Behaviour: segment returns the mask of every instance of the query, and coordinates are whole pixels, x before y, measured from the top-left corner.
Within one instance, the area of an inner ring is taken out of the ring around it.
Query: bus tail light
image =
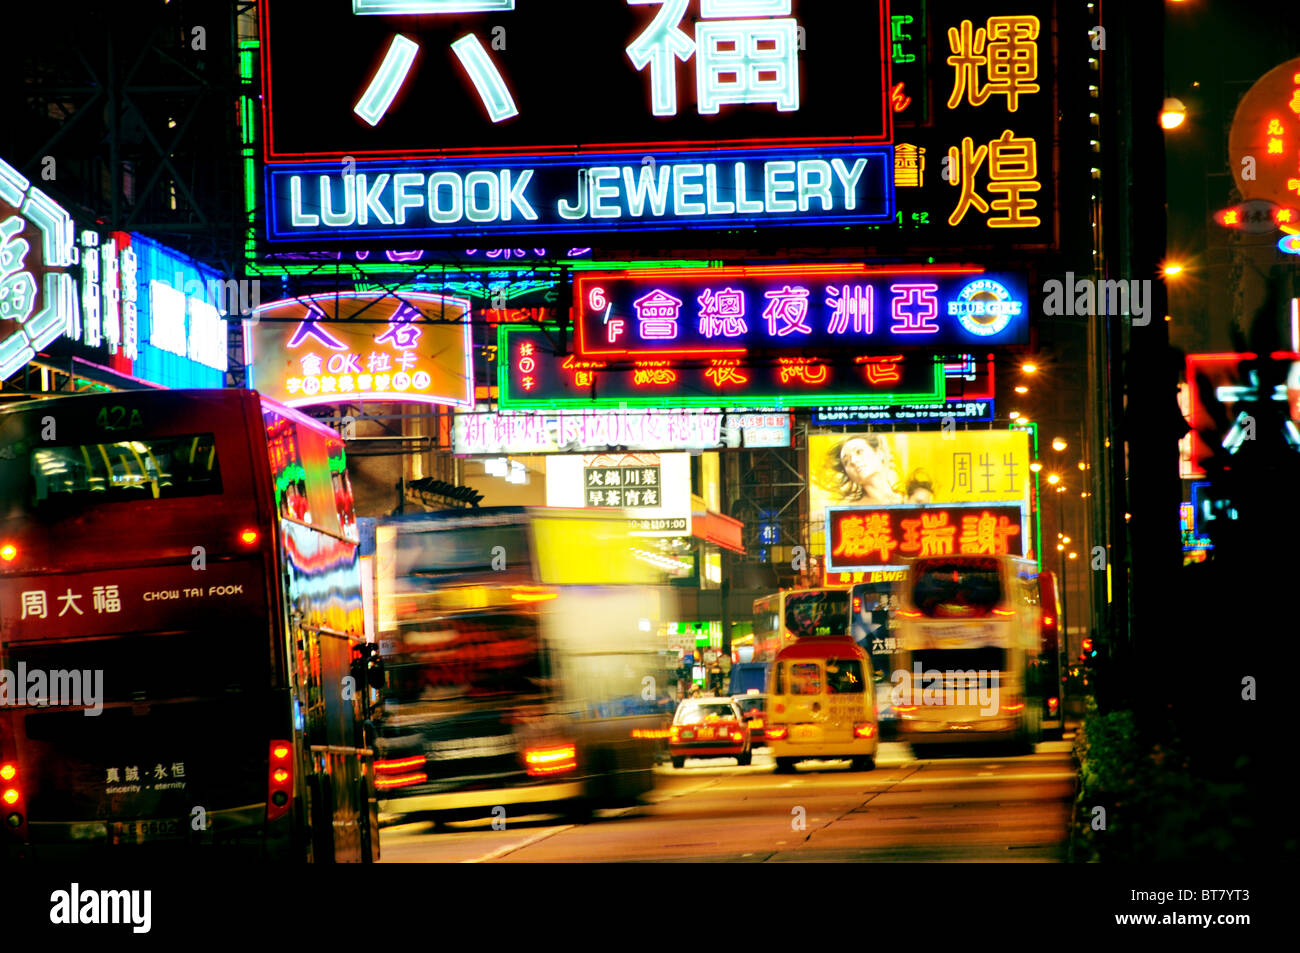
[[[259,537],[259,535],[257,531],[253,529],[244,529],[239,535],[240,541],[247,545],[252,545],[256,543]]]
[[[17,557],[17,547],[10,543],[6,543],[0,546],[0,560],[7,562],[11,562]]]
[[[910,618],[918,618],[922,616],[921,611],[907,610],[899,610],[898,614],[903,617]]]
[[[789,732],[788,727],[784,726],[773,726],[769,725],[764,729],[766,738],[772,740],[786,740]]]
[[[277,740],[271,742],[269,747],[268,780],[267,821],[273,821],[287,814],[291,809],[294,786],[293,771],[293,747],[289,741]]]
[[[576,770],[576,746],[570,742],[565,744],[525,749],[524,759],[527,772],[530,776],[547,776]]]
[[[1000,609],[995,608],[992,614],[1004,617],[1010,617],[1015,615],[1014,610]]]
[[[375,762],[376,773],[405,771],[426,765],[426,757],[421,755],[392,760],[379,760]]]
[[[22,829],[25,823],[24,815],[17,809],[21,804],[22,794],[16,780],[18,773],[16,765],[8,762],[0,763],[0,808],[10,809],[5,815],[5,825],[11,829],[19,830],[20,836],[24,833]]]
[[[1017,701],[1013,700],[1010,704],[1000,706],[1002,712],[1012,713],[1019,712],[1025,708],[1025,703],[1022,701]]]
[[[910,713],[918,710],[919,706],[915,705],[894,705],[894,711],[901,713]]]
[[[876,726],[871,723],[858,723],[854,725],[854,734],[855,738],[869,739],[875,736],[876,730]]]
[[[420,772],[406,774],[377,776],[375,782],[376,789],[383,790],[409,786],[424,783],[428,780],[427,774]]]

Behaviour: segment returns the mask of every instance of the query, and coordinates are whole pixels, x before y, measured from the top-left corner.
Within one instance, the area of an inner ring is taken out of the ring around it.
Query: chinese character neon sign
[[[945,367],[928,354],[865,355],[857,353],[803,353],[752,363],[728,355],[684,360],[641,358],[613,364],[591,356],[557,354],[553,341],[558,329],[538,329],[501,325],[498,329],[498,396],[502,409],[555,409],[563,407],[640,407],[759,408],[849,405],[943,400]]]
[[[854,572],[903,568],[902,559],[952,555],[1022,556],[1025,552],[1028,529],[1026,508],[1019,502],[1000,503],[956,503],[939,506],[895,505],[868,507],[828,507],[826,512],[827,570],[834,572]]]
[[[961,349],[973,345],[1024,343],[1027,338],[1027,303],[1024,280],[1011,274],[985,275],[977,268],[950,266],[867,268],[863,266],[805,265],[650,270],[581,275],[577,282],[577,350],[585,356],[738,358],[750,353],[853,348],[887,353],[897,348],[942,347]]]
[[[256,312],[260,319],[252,328],[253,378],[257,389],[290,406],[365,400],[381,400],[471,406],[474,393],[467,317],[470,305],[467,299],[415,292],[381,293],[357,292],[279,301],[260,306]]]
[[[65,270],[77,262],[78,252],[74,239],[74,226],[68,213],[0,158],[0,381],[9,377],[60,336],[74,331],[79,320],[78,293],[72,275]]]

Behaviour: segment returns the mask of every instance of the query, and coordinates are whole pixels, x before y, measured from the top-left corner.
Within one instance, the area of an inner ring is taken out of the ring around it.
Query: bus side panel
[[[306,812],[316,860],[361,860],[361,826],[368,821],[372,756],[364,751],[361,710],[368,687],[353,680],[350,649],[359,642],[363,627],[358,545],[286,520],[281,521],[287,596],[297,663],[295,699],[301,713],[299,769],[311,808]]]

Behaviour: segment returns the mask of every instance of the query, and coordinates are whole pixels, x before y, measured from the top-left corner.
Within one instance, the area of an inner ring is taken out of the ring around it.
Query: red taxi
[[[741,766],[748,766],[752,760],[750,732],[746,719],[735,702],[729,698],[695,698],[683,700],[678,707],[670,730],[669,749],[674,768],[683,768],[686,758],[736,758]]]

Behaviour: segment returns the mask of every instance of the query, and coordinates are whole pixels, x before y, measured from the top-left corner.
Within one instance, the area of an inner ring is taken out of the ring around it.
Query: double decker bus
[[[378,858],[377,817],[366,723],[372,662],[365,648],[356,523],[341,439],[325,426],[246,390],[108,392],[24,402],[0,410],[0,775],[0,855],[40,860],[178,851],[282,859],[370,861]]]
[[[634,805],[653,785],[653,770],[673,713],[670,670],[677,664],[660,619],[675,618],[674,596],[621,515],[555,508],[495,507],[363,520],[363,535],[374,534],[376,625],[386,682],[376,719],[376,776],[382,821],[432,819],[437,825],[478,818],[559,813],[578,820],[588,820],[595,808]]]
[[[910,563],[896,615],[897,636],[895,702],[900,738],[916,747],[934,743],[971,742],[1009,742],[1031,752],[1042,734],[1045,690],[1040,655],[1042,649],[1037,566],[1033,561],[1009,556],[957,555],[918,558]]]
[[[832,588],[817,588],[797,590],[783,590],[753,601],[753,661],[758,662],[771,662],[779,651],[794,644],[798,639],[816,636],[844,635],[848,632],[850,596],[848,590]]]

